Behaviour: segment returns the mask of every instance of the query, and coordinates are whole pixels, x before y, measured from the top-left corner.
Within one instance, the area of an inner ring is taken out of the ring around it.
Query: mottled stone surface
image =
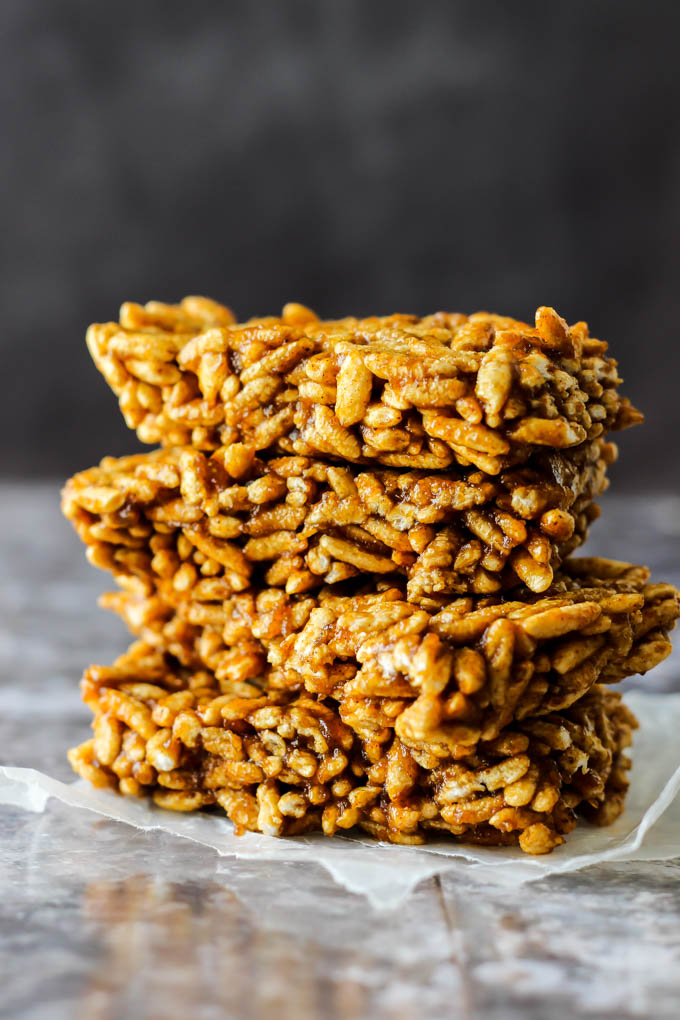
[[[677,1017],[680,998],[680,861],[598,867],[513,890],[479,885],[470,869],[421,884],[400,910],[387,916],[373,913],[363,900],[338,888],[322,867],[233,860],[162,833],[143,833],[51,802],[40,817],[12,808],[0,808],[0,1015],[25,1020],[184,1017],[464,1017],[468,1018]],[[86,662],[110,662],[128,641],[121,624],[95,608],[95,596],[107,586],[106,576],[90,568],[57,508],[57,487],[42,484],[0,487],[0,763],[34,766],[66,780],[70,777],[63,750],[86,735],[89,714],[80,706],[76,681]],[[604,521],[598,525],[588,550],[651,564],[656,576],[680,583],[680,500],[662,495],[648,499],[606,500]],[[659,689],[680,688],[677,655],[640,683]]]

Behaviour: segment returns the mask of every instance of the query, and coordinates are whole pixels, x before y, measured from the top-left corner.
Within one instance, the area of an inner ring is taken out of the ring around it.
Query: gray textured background
[[[225,300],[242,316],[275,311],[289,298],[310,304],[323,314],[486,308],[527,318],[538,303],[553,303],[569,320],[587,318],[594,332],[611,342],[626,377],[626,390],[648,415],[648,426],[624,437],[618,485],[677,485],[674,448],[680,423],[678,320],[680,316],[680,74],[677,54],[680,6],[674,2],[407,3],[352,0],[266,3],[78,2],[66,0],[4,0],[0,8],[1,183],[4,208],[0,235],[3,387],[0,468],[4,474],[59,475],[137,447],[82,345],[87,322],[114,317],[120,300],[172,299],[197,291]]]

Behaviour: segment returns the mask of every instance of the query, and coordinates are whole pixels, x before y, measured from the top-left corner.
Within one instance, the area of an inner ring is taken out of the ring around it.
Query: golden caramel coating
[[[487,313],[386,316],[323,321],[301,304],[287,304],[281,315],[238,323],[229,309],[207,298],[189,297],[177,305],[125,303],[118,323],[93,324],[86,335],[90,353],[117,397],[127,425],[158,451],[104,461],[67,481],[61,502],[94,565],[111,571],[121,591],[102,598],[140,639],[111,667],[91,666],[82,680],[83,698],[93,712],[93,738],[68,754],[75,771],[93,783],[179,811],[221,807],[238,829],[278,835],[360,828],[379,839],[409,844],[445,834],[470,843],[517,844],[530,855],[551,852],[582,816],[607,825],[623,810],[634,717],[605,685],[650,669],[668,655],[680,601],[672,585],[650,583],[647,568],[599,558],[571,559],[595,518],[616,448],[606,435],[643,419],[620,393],[616,363],[582,321],[570,327],[551,307],[538,308],[533,325]]]
[[[583,541],[598,509],[592,501],[606,486],[606,468],[616,454],[612,444],[599,440],[583,444],[570,459],[561,452],[535,458],[532,465],[494,476],[460,469],[437,474],[416,471],[362,470],[298,456],[253,461],[235,478],[229,474],[222,450],[210,456],[188,447],[101,461],[100,466],[75,475],[64,488],[62,508],[88,547],[89,560],[119,576],[147,577],[150,586],[162,580],[182,592],[199,585],[215,600],[254,586],[282,587],[291,595],[359,576],[400,574],[408,579],[407,593],[412,601],[465,593],[488,594],[522,584],[536,592],[546,591],[561,560]]]
[[[617,362],[606,356],[607,344],[590,337],[585,322],[569,326],[549,307],[538,308],[534,326],[485,312],[471,315],[440,313],[421,318],[407,314],[323,322],[301,304],[286,305],[280,318],[269,317],[238,324],[229,309],[205,298],[188,297],[178,305],[124,303],[119,323],[93,324],[86,337],[93,360],[117,396],[126,422],[144,442],[209,450],[223,448],[235,463],[263,450],[428,471],[448,468],[453,462],[493,475],[527,461],[536,450],[565,450],[641,421],[641,415],[618,392]]]
[[[384,741],[396,733],[403,744],[434,759],[466,756],[481,743],[495,738],[514,721],[540,717],[572,706],[597,683],[612,683],[652,668],[670,653],[668,635],[680,612],[677,592],[671,585],[647,583],[647,570],[609,560],[569,560],[554,587],[545,596],[461,598],[442,608],[412,605],[397,587],[340,595],[335,587],[307,596],[288,596],[280,590],[247,591],[219,603],[187,597],[171,603],[163,596],[131,591],[106,596],[103,603],[121,614],[133,631],[149,645],[171,653],[188,668],[209,670],[219,684],[266,681],[266,688],[334,698],[343,721],[363,739]]]
[[[623,808],[629,763],[624,753],[637,722],[616,695],[596,686],[570,710],[520,722],[463,759],[441,759],[407,747],[392,731],[386,739],[358,737],[341,719],[333,698],[272,691],[238,681],[218,686],[211,672],[186,670],[170,657],[138,643],[112,667],[90,667],[83,680],[83,698],[94,713],[94,737],[68,754],[74,770],[97,786],[111,788],[127,795],[151,795],[158,806],[185,812],[215,805],[223,809],[239,831],[252,830],[278,836],[320,829],[327,835],[358,826],[377,838],[399,843],[422,843],[428,835],[448,834],[468,843],[518,844],[528,854],[543,854],[558,846],[581,814],[600,824],[610,824]]]

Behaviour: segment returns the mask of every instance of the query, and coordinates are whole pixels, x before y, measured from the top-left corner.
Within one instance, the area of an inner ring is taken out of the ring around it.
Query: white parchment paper
[[[220,855],[251,859],[310,862],[324,866],[339,884],[353,892],[365,895],[376,908],[388,909],[398,905],[419,882],[428,877],[461,868],[474,868],[476,877],[495,884],[515,885],[605,862],[632,860],[662,860],[680,856],[680,800],[674,801],[680,787],[680,694],[649,694],[632,691],[625,699],[640,721],[633,749],[632,782],[625,813],[611,827],[603,828],[581,824],[569,835],[566,844],[545,857],[529,857],[516,848],[469,847],[443,839],[418,848],[379,843],[357,836],[337,836],[332,839],[315,834],[279,840],[250,832],[237,838],[228,819],[206,814],[182,815],[160,809],[148,801],[124,798],[109,791],[97,790],[81,780],[68,785],[34,769],[0,766],[0,802],[41,813],[50,797],[147,831],[157,829],[200,843],[217,851]]]

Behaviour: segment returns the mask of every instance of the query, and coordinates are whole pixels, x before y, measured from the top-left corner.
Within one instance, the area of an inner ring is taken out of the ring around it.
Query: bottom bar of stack
[[[183,668],[175,658],[139,641],[111,667],[90,667],[83,680],[83,698],[94,713],[94,737],[69,753],[72,767],[95,785],[134,795],[151,795],[158,806],[183,811],[214,807],[223,809],[238,829],[283,836],[318,829],[328,835],[357,826],[379,839],[400,843],[420,843],[444,833],[469,843],[517,844],[529,854],[549,853],[581,817],[600,824],[611,823],[623,809],[630,763],[625,753],[637,723],[618,695],[597,684],[567,710],[516,720],[493,739],[478,743],[466,757],[427,759],[394,736],[386,744],[361,737],[340,719],[338,702],[327,696],[272,690],[247,681],[218,682],[209,670]]]

